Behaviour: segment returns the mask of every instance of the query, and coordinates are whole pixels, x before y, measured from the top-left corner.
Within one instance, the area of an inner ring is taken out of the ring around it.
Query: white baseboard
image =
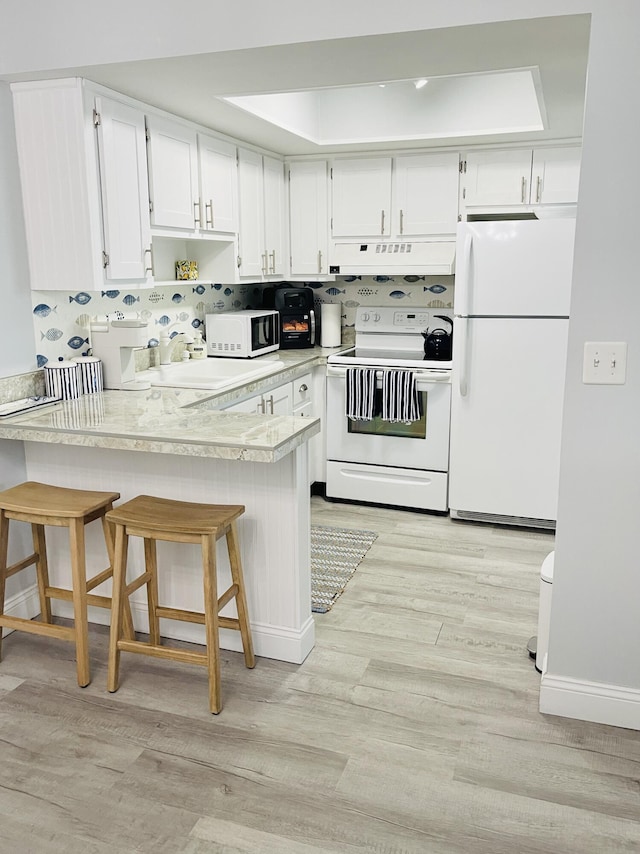
[[[545,672],[541,679],[540,702],[540,713],[555,715],[626,728],[640,730],[640,690],[558,676]]]
[[[10,616],[28,619],[32,619],[40,613],[40,606],[38,594],[37,585],[33,584],[25,590],[5,599],[5,614]],[[11,633],[14,629],[3,628],[3,637]]]
[[[313,648],[315,640],[315,623],[311,616],[298,632],[288,628],[252,622],[251,627],[255,655],[299,664],[303,662]],[[205,645],[204,625],[168,620],[161,620],[161,635],[165,637]],[[220,648],[242,652],[241,638],[240,633],[234,630],[220,629]],[[145,606],[131,601],[132,613],[136,630],[142,632],[148,632],[148,614]],[[108,609],[89,607],[89,621],[102,625],[110,625],[110,615]],[[57,616],[73,618],[73,610],[72,603],[58,600],[52,603],[52,611]],[[36,589],[36,609],[35,614],[39,612]]]

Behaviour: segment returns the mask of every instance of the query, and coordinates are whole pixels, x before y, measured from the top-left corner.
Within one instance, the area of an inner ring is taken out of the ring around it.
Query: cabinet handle
[[[403,233],[403,211],[404,210],[400,209],[400,223],[399,232],[401,236]]]
[[[536,202],[540,204],[541,198],[542,181],[540,176],[537,177],[536,186]]]
[[[205,203],[205,227],[209,227],[212,229],[214,228],[213,211],[213,203],[211,198],[208,203]],[[207,207],[210,211],[210,222],[207,216]]]
[[[309,390],[307,384],[303,383],[299,388],[299,393],[304,393]]]
[[[268,266],[267,262],[268,254],[265,250],[265,252],[261,254],[262,263],[261,264],[262,273],[265,275],[268,273]]]
[[[272,260],[272,267],[271,271],[274,275],[276,272],[276,253],[274,249],[271,253],[269,253]]]
[[[146,258],[147,252],[149,255],[149,260],[150,266],[145,266],[144,273],[150,272],[153,278],[154,276],[154,261],[153,256],[152,245],[150,245],[149,248],[145,249],[143,254],[143,258]]]
[[[272,394],[268,399],[270,406],[270,414],[274,415],[274,397]]]
[[[523,175],[521,185],[521,203],[525,203],[526,190],[527,182],[525,177]]]
[[[322,251],[318,249],[318,273],[322,273]]]
[[[258,414],[266,414],[265,405],[265,401],[263,397],[260,402],[258,404]]]
[[[194,226],[199,226],[201,223],[201,202],[202,201],[198,200],[193,202],[194,210]],[[197,217],[196,214],[196,207],[197,209]]]
[[[381,211],[381,234],[384,235],[385,231],[385,212],[383,208]]]

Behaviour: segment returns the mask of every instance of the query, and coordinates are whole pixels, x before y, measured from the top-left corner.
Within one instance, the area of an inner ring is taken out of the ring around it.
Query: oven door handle
[[[427,372],[422,372],[416,371],[416,382],[418,385],[426,383],[442,382],[449,383],[451,379],[451,370],[445,370],[439,371],[435,370]],[[342,366],[327,364],[327,377],[345,378],[348,367]],[[381,380],[384,370],[395,370],[392,368],[382,368],[376,367],[376,376],[377,380]]]

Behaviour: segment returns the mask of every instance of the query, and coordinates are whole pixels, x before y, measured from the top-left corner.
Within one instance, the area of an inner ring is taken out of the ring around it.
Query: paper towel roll
[[[341,326],[342,304],[339,302],[322,304],[321,309],[321,346],[329,348],[341,346]]]

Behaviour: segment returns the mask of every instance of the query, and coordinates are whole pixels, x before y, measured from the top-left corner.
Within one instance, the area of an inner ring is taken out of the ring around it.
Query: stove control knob
[[[374,323],[375,322],[379,322],[381,318],[380,314],[379,313],[375,313],[373,316]]]
[[[361,320],[366,323],[367,322],[369,321],[370,317],[369,313],[363,313],[361,316]]]

